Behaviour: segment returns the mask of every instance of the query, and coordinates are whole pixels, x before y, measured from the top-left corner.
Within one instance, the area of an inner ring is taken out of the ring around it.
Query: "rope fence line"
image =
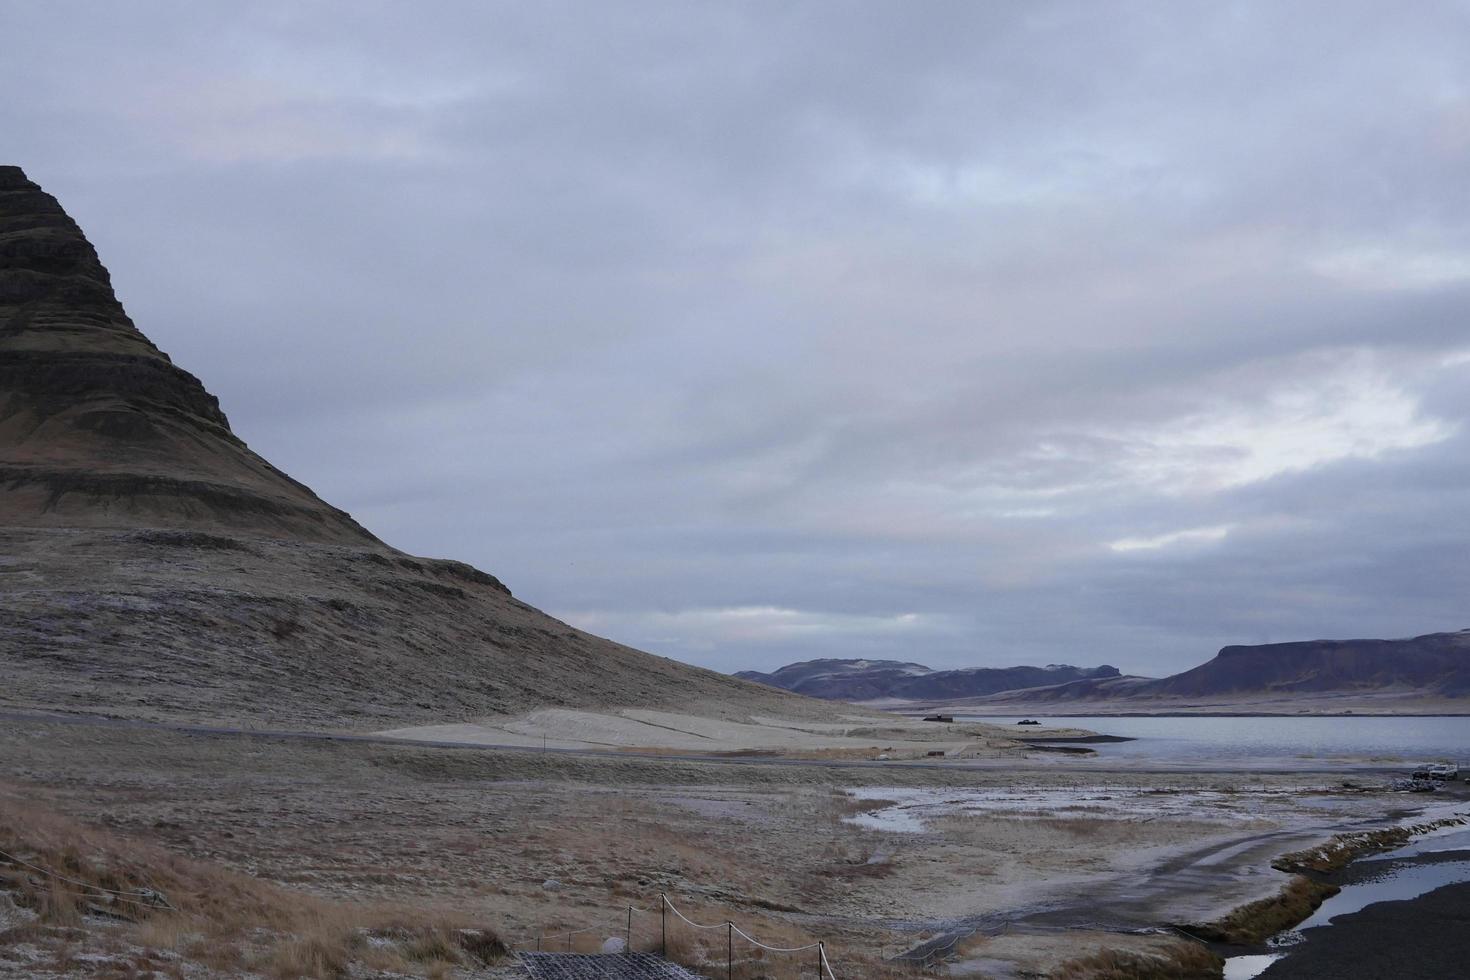
[[[765,950],[783,953],[791,953],[804,951],[814,948],[822,949],[825,945],[820,942],[799,947],[789,948],[774,947],[762,943],[731,923],[731,927],[734,933],[739,935],[754,945]]]
[[[550,933],[543,932],[537,936],[506,944],[508,949],[535,943],[539,952],[544,941],[548,939],[557,940],[566,939],[569,945],[572,937],[591,932],[606,931],[610,926],[605,922],[580,929],[564,931],[560,930]],[[631,951],[631,936],[632,914],[652,914],[652,910],[628,905],[624,910],[627,915],[626,925],[620,921],[618,925],[625,926],[627,933],[627,945]]]
[[[671,912],[680,920],[695,930],[704,931],[724,930],[727,934],[727,977],[733,977],[733,967],[736,963],[733,953],[733,938],[737,935],[759,949],[780,954],[793,954],[817,950],[818,977],[822,980],[838,980],[825,950],[825,942],[820,941],[797,947],[779,947],[762,943],[729,920],[714,924],[699,923],[689,918],[665,895],[660,894],[660,946],[662,955],[667,956],[668,946],[667,912]],[[580,929],[545,933],[506,944],[509,949],[534,943],[539,952],[547,940],[558,941],[565,940],[569,952],[573,936],[607,930],[608,924],[602,923]],[[626,930],[625,949],[632,952],[632,918],[634,914],[654,914],[653,910],[630,906],[626,906],[626,924],[619,922]],[[756,958],[745,958],[737,961],[741,964],[756,962]]]
[[[733,977],[733,935],[737,934],[758,948],[776,953],[792,954],[816,949],[818,953],[818,975],[826,980],[837,980],[825,951],[825,942],[821,941],[797,947],[776,947],[762,943],[728,920],[719,924],[709,925],[697,923],[685,916],[665,895],[660,895],[663,908],[674,913],[680,919],[697,930],[709,930],[725,928],[729,937],[727,948],[727,977]],[[664,946],[666,951],[667,941],[665,928]]]
[[[122,891],[83,881],[26,861],[5,851],[0,851],[0,859],[84,890],[66,892],[81,898],[95,898],[94,892],[104,894],[109,901],[179,912],[155,889]],[[662,893],[660,915],[670,911],[692,928],[703,931],[726,929],[731,948],[736,934],[757,948],[774,953],[789,954],[818,950],[820,974],[829,980],[837,980],[825,951],[825,943],[821,941],[797,947],[780,947],[764,944],[729,920],[715,924],[701,924],[690,919]],[[570,950],[572,937],[588,933],[604,931],[609,927],[605,922],[580,929],[548,933],[506,944],[508,949],[533,943],[539,951],[546,939],[565,939]],[[624,908],[628,919],[624,925],[626,932],[626,948],[632,952],[632,918],[634,914],[653,914],[653,910],[630,905]],[[967,936],[955,936],[943,949],[949,950],[961,939],[974,934],[973,928]],[[665,924],[662,939],[663,951],[667,953],[667,929]],[[732,949],[727,959],[727,967],[734,963]],[[940,951],[935,949],[926,954],[925,961]],[[754,961],[746,958],[742,963]]]
[[[713,925],[705,925],[692,921],[674,906],[665,896],[661,896],[664,905],[687,924],[697,929],[703,930],[722,929],[726,928],[728,923],[724,922]]]
[[[559,939],[564,938],[568,940],[575,936],[591,932],[597,932],[606,931],[607,927],[604,923],[577,930],[559,931],[552,933],[543,933],[537,936],[507,944],[507,949],[532,943],[536,943],[539,950],[543,941],[547,939]]]
[[[141,908],[166,909],[156,903],[120,896],[109,896],[106,900],[109,904],[118,903],[135,906]],[[63,888],[57,888],[61,893],[78,898],[94,902],[103,901],[100,897],[93,893]],[[118,914],[98,905],[91,905],[90,909],[95,912],[118,917]]]
[[[156,889],[137,889],[129,891],[122,891],[105,887],[73,878],[50,869],[33,864],[1,850],[0,858],[43,875],[77,887],[108,896],[109,900],[129,903],[145,907],[159,908],[178,912]],[[82,897],[92,897],[86,891],[79,893]]]

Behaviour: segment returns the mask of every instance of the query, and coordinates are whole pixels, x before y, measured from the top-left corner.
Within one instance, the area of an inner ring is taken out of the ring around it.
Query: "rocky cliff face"
[[[988,700],[992,707],[1008,700],[1030,704],[1127,704],[1140,710],[1172,708],[1187,704],[1254,700],[1286,704],[1298,699],[1322,702],[1324,698],[1385,696],[1441,701],[1470,698],[1470,630],[1400,639],[1317,640],[1248,646],[1226,646],[1211,660],[1185,672],[1160,679],[1128,677],[1083,680],[998,695]]]
[[[217,401],[194,376],[177,367],[136,328],[116,298],[106,269],[76,223],[17,167],[0,167],[0,523],[14,526],[199,527],[348,543],[376,540],[344,512],[331,507],[248,449],[233,433]]]
[[[982,696],[1000,692],[1082,680],[1118,677],[1118,669],[1105,665],[1094,668],[1081,668],[1068,665],[1024,666],[1005,668],[969,668],[937,671],[920,664],[882,660],[823,659],[790,664],[771,673],[742,671],[737,676],[816,698],[851,701],[895,699],[928,701]]]
[[[635,650],[576,630],[515,599],[495,577],[457,562],[414,558],[396,551],[247,448],[233,433],[215,398],[139,332],[118,302],[95,251],[58,203],[13,167],[0,167],[0,697],[0,706],[171,720],[326,729],[379,729],[516,714],[547,706],[582,708],[651,707],[736,718],[753,715],[827,716],[823,705]]]
[[[1244,692],[1303,693],[1370,691],[1389,689],[1414,689],[1448,697],[1470,696],[1470,632],[1432,634],[1402,639],[1321,640],[1223,648],[1214,659],[1188,671],[1154,682],[1148,689],[1149,694],[1189,696],[1231,694]]]

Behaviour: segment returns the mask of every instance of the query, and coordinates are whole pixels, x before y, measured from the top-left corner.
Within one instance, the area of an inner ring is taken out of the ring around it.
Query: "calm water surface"
[[[1381,759],[1386,762],[1456,761],[1470,769],[1470,717],[1111,717],[1107,716],[1049,717],[1037,716],[1043,727],[1026,726],[1017,731],[1039,733],[1046,727],[1078,727],[1105,734],[1135,738],[1134,742],[1094,745],[1101,755],[1115,758],[1138,757],[1201,761],[1231,758],[1281,759],[1330,758]],[[1021,719],[1017,716],[956,716],[956,720],[971,720],[1010,725]]]

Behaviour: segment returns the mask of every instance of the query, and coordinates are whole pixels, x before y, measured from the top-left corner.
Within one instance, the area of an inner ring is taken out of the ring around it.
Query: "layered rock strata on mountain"
[[[330,506],[250,450],[232,431],[217,401],[194,376],[176,366],[137,329],[114,294],[108,273],[75,221],[16,166],[0,167],[0,523],[13,526],[207,527],[345,543],[376,540],[346,513]]]
[[[1198,696],[1258,692],[1305,694],[1403,689],[1419,689],[1446,697],[1470,696],[1470,631],[1393,639],[1313,640],[1249,646],[1225,646],[1213,660],[1183,673],[1156,681],[1146,691],[1154,695]]]
[[[543,708],[649,708],[735,719],[763,716],[833,718],[827,705],[649,654],[577,630],[516,599],[497,578],[459,562],[417,558],[396,551],[260,457],[234,435],[214,396],[140,334],[119,303],[97,253],[59,204],[15,167],[0,167],[0,679],[0,707],[245,726],[362,731],[517,715]]]

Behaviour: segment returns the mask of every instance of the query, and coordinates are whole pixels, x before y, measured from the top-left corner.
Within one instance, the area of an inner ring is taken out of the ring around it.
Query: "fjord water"
[[[1439,761],[1457,761],[1470,768],[1470,717],[1460,716],[1231,716],[1118,717],[1114,716],[1030,716],[1042,722],[1041,727],[1021,727],[1017,731],[1043,735],[1046,728],[1082,728],[1101,734],[1128,737],[1136,741],[1093,745],[1101,756],[1117,758],[1146,757],[1163,761],[1195,762],[1247,758],[1259,760],[1350,759],[1391,763]],[[965,716],[956,719],[1014,726],[1020,716]]]

